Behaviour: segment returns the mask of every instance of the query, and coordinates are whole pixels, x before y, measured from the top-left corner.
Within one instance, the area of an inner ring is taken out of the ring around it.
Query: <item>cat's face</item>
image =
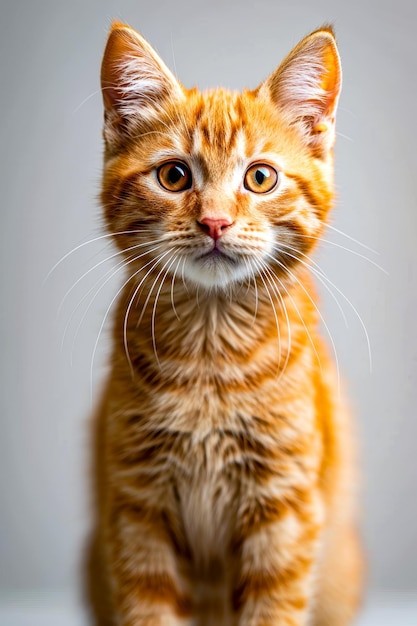
[[[102,78],[106,117],[105,127],[106,151],[103,202],[109,229],[117,234],[114,240],[125,250],[132,267],[148,267],[150,273],[180,274],[186,282],[208,288],[223,288],[261,277],[268,281],[273,274],[284,280],[293,266],[300,263],[318,238],[331,203],[332,189],[331,149],[334,138],[334,117],[340,86],[340,67],[333,36],[327,29],[314,33],[301,42],[278,69],[255,91],[240,94],[219,90],[203,93],[185,90],[172,75],[150,46],[135,31],[116,23],[111,32],[103,61]]]

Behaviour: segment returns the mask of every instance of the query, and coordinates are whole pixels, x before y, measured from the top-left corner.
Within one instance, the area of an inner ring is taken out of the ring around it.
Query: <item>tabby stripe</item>
[[[238,611],[247,603],[249,599],[255,599],[265,595],[279,594],[285,589],[287,585],[292,583],[298,579],[302,580],[311,565],[311,558],[307,558],[303,556],[299,556],[293,560],[291,566],[279,570],[275,572],[265,571],[255,571],[247,574],[232,594],[232,600],[234,609]],[[299,597],[298,601],[302,606],[303,598]]]
[[[122,206],[124,202],[130,198],[139,175],[144,172],[138,171],[134,171],[123,177],[119,175],[116,179],[117,183],[106,186],[103,191],[102,196],[102,200],[104,207],[107,220],[116,219],[121,211],[125,210]]]
[[[140,175],[149,173],[150,172],[137,171],[133,171],[124,177],[119,179],[119,183],[116,188],[115,196],[120,198],[124,200],[129,198],[133,191],[137,180]]]
[[[133,577],[126,577],[123,581],[124,585],[130,588],[132,594],[129,598],[129,603],[135,595],[137,600],[145,606],[151,604],[170,605],[173,610],[178,617],[188,617],[192,614],[193,606],[191,598],[187,595],[180,592],[171,576],[167,573],[162,573],[145,574]],[[121,605],[126,597],[126,590],[124,590],[120,601]]]
[[[311,186],[310,182],[306,179],[298,175],[294,174],[290,174],[286,171],[286,176],[291,179],[295,181],[299,190],[309,203],[314,210],[318,218],[322,217],[324,212],[323,207],[323,198],[318,198],[314,193]]]

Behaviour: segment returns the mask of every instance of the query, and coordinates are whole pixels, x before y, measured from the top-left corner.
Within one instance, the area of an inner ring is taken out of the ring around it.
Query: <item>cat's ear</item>
[[[185,97],[182,87],[164,63],[153,49],[141,35],[127,25],[114,21],[111,27],[104,54],[101,70],[101,83],[105,112],[104,137],[109,144],[118,144],[141,122],[152,120],[159,116],[168,100],[173,101]]]
[[[315,155],[325,157],[333,145],[335,137],[335,115],[341,87],[341,65],[333,30],[327,26],[312,33],[303,39],[258,89],[258,96],[270,99],[278,108],[280,113],[289,124],[297,127],[301,133],[305,143],[313,149]]]

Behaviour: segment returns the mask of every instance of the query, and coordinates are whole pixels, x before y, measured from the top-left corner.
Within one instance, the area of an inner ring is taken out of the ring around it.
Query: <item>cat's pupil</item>
[[[177,165],[171,167],[169,171],[168,177],[171,184],[176,184],[181,178],[185,176],[185,172],[184,169]]]
[[[260,186],[269,175],[268,171],[264,169],[257,169],[255,175],[255,180]]]

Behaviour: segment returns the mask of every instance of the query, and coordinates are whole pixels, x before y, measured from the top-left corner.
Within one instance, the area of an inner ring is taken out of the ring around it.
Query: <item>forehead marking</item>
[[[237,158],[243,161],[247,157],[246,150],[246,145],[247,145],[245,132],[244,132],[243,128],[239,128],[237,132],[236,139],[236,150]]]
[[[221,150],[230,153],[235,143],[237,131],[241,128],[242,122],[241,117],[236,109],[235,103],[236,97],[232,94],[220,91],[207,94],[205,100],[205,105],[200,118],[196,124],[196,130],[199,130],[200,135],[199,142],[207,149]]]

